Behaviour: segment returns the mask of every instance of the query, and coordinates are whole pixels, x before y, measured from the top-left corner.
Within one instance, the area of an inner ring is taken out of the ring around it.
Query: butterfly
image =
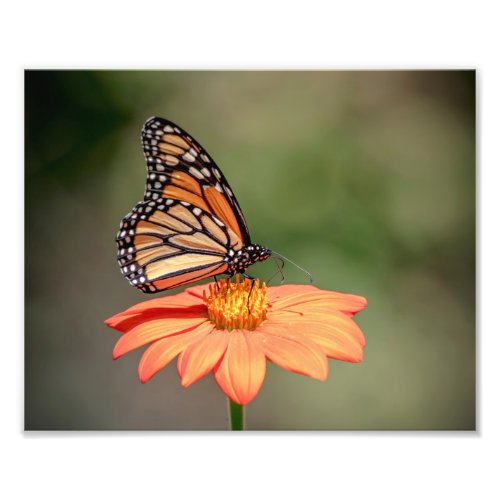
[[[144,124],[141,136],[147,167],[147,180],[144,198],[122,219],[116,239],[118,247],[118,260],[122,273],[131,285],[146,293],[153,293],[169,289],[221,274],[233,275],[240,273],[246,276],[245,271],[250,265],[269,258],[273,251],[263,246],[252,243],[243,213],[224,175],[203,147],[181,128],[168,120],[152,116]]]

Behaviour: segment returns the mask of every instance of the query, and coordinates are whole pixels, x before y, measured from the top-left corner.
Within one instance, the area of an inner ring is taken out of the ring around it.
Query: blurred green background
[[[120,333],[107,328],[102,320],[140,301],[151,298],[130,287],[119,271],[114,240],[120,220],[143,195],[146,170],[139,137],[143,123],[151,114],[168,118],[187,130],[209,151],[228,179],[247,218],[253,241],[277,250],[313,273],[317,287],[359,294],[368,298],[368,307],[356,317],[367,338],[364,362],[352,364],[331,360],[329,378],[323,383],[269,365],[262,391],[247,409],[247,428],[259,430],[326,429],[401,429],[472,430],[475,422],[475,71],[310,72],[266,71],[27,71],[25,75],[26,187],[25,429],[31,430],[171,429],[227,429],[226,399],[210,375],[186,390],[180,386],[174,362],[143,386],[137,378],[140,349],[112,362],[111,351]],[[266,279],[275,271],[272,261],[253,266],[250,274]],[[288,264],[285,269],[287,282],[306,283],[305,275]]]

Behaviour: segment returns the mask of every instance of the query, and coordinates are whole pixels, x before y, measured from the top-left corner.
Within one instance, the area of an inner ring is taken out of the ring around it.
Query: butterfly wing
[[[147,293],[152,293],[186,284],[210,276],[223,273],[227,270],[227,255],[230,249],[241,246],[241,241],[234,232],[211,214],[195,206],[175,199],[161,199],[141,202],[122,220],[120,231],[117,236],[118,250],[118,258],[122,273],[132,285]]]
[[[144,199],[123,219],[116,239],[118,244],[118,259],[122,273],[132,285],[147,293],[151,293],[172,288],[225,272],[228,268],[228,256],[250,243],[248,229],[242,212],[223,174],[204,149],[185,132],[176,125],[164,119],[154,117],[147,120],[142,130],[142,144],[147,163],[148,175]]]
[[[162,118],[152,117],[145,122],[142,132],[142,142],[147,164],[148,176],[144,200],[164,198],[185,201],[214,215],[237,234],[245,245],[250,244],[250,237],[247,224],[237,201],[224,175],[203,147],[183,130],[173,123]]]

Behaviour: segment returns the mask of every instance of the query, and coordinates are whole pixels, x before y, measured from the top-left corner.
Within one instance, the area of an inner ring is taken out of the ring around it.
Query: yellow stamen
[[[268,299],[266,293],[267,288],[265,283],[260,284],[259,280],[255,280],[252,287],[252,281],[247,279],[240,283],[240,276],[237,274],[235,283],[231,283],[230,279],[219,281],[218,284],[211,284],[209,288],[210,294],[207,298],[204,293],[204,300],[207,305],[209,319],[215,324],[218,329],[232,330],[237,329],[253,330],[263,322],[266,318],[268,303]]]

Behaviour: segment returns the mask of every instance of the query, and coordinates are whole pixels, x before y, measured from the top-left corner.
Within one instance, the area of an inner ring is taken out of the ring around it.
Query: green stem
[[[238,404],[234,402],[228,397],[228,410],[230,422],[230,430],[235,431],[239,431],[244,430],[244,406]]]

